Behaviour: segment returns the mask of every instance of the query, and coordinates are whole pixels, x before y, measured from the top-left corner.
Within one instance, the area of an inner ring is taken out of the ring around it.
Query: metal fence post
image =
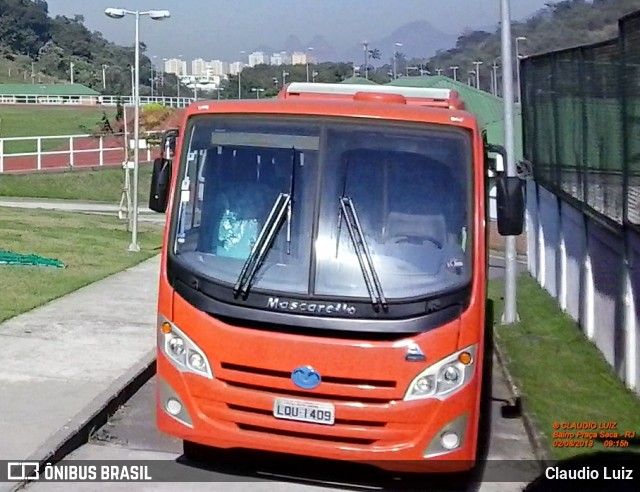
[[[1,139],[0,137],[0,173],[3,173],[4,171],[4,139]]]
[[[74,138],[72,135],[69,139],[70,162],[69,163],[71,168],[75,167],[74,166]]]
[[[42,169],[42,137],[37,137],[37,169],[40,170]]]
[[[102,167],[104,164],[104,136],[100,134],[99,139],[99,165]]]

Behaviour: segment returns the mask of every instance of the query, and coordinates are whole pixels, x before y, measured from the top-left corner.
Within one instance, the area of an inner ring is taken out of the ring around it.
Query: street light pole
[[[140,136],[139,132],[140,114],[140,34],[139,30],[140,18],[143,15],[147,15],[154,20],[162,20],[170,17],[169,11],[150,11],[142,12],[138,10],[132,11],[116,8],[109,8],[105,10],[105,14],[111,18],[120,19],[127,15],[131,15],[135,16],[135,51],[134,66],[132,76],[134,72],[133,88],[134,110],[134,152],[133,185],[133,217],[131,229],[132,233],[131,242],[129,246],[129,252],[140,252],[140,247],[138,241],[138,216],[139,212],[138,197],[140,146]]]
[[[398,53],[397,48],[402,46],[402,43],[400,43],[396,42],[394,46],[394,53],[393,76],[394,80],[397,79],[397,58]]]
[[[501,36],[503,83],[503,95],[505,130],[505,148],[507,156],[506,169],[508,177],[517,176],[515,159],[514,118],[513,69],[512,59],[513,57],[512,46],[510,0],[501,0]],[[519,319],[517,311],[517,290],[516,236],[506,236],[505,241],[505,274],[504,297],[504,312],[502,318],[502,324],[508,324],[516,323]]]
[[[474,61],[473,63],[476,68],[475,67],[476,83],[476,88],[479,89],[480,89],[480,84],[479,67],[484,63],[481,61]]]
[[[365,77],[368,81],[368,60],[369,56],[368,43],[369,42],[365,41],[363,43],[364,54],[365,66],[364,65],[365,73]]]
[[[240,67],[240,69],[238,73],[238,99],[241,99],[242,97],[242,87],[241,80],[243,67]],[[243,55],[245,54],[245,51],[241,51],[240,54]]]
[[[132,233],[131,243],[129,247],[129,251],[134,252],[140,252],[140,247],[138,241],[138,191],[139,169],[139,127],[140,115],[139,82],[140,46],[139,33],[140,12],[136,10],[135,17],[135,66],[134,103],[134,158],[133,181],[133,210]]]
[[[73,86],[74,82],[74,63],[72,60],[70,63],[70,82]]]
[[[103,64],[102,67],[102,74],[103,90],[106,90],[106,68],[109,66],[105,64]]]
[[[314,48],[312,47],[308,47],[307,49],[307,53],[305,58],[306,60],[306,80],[308,83],[310,79],[309,64],[309,52],[313,50]]]
[[[519,49],[519,42],[528,40],[526,39],[528,38],[521,36],[515,38],[516,50],[516,60],[517,68],[516,66],[517,88],[517,98],[519,104],[521,101],[521,82],[520,78],[521,66],[521,57]]]
[[[453,72],[453,77],[454,81],[457,81],[457,72],[459,68],[459,66],[451,66],[450,68]]]

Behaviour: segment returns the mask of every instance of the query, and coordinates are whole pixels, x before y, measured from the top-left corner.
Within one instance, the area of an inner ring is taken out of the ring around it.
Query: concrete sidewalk
[[[131,380],[152,364],[155,354],[156,307],[159,270],[159,256],[0,324],[0,343],[2,347],[2,362],[0,369],[0,460],[20,460],[39,461],[45,459],[97,413]]]
[[[6,197],[0,197],[0,207],[28,209],[33,210],[43,210],[86,213],[91,214],[102,215],[117,216],[120,208],[119,205],[106,203],[93,202],[86,202],[71,200],[45,199],[22,198]],[[164,224],[166,216],[155,212],[146,207],[139,206],[139,221],[144,222],[160,224]]]
[[[102,213],[117,213],[119,209],[118,205],[114,204],[95,202],[87,202],[72,200],[50,199],[27,198],[11,197],[0,197],[0,207],[55,210],[60,211],[76,211]],[[147,207],[139,206],[139,210],[141,214],[156,214]]]

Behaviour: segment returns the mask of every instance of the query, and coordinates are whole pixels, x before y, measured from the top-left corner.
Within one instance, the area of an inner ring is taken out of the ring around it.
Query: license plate
[[[319,403],[296,400],[276,398],[274,402],[273,411],[274,417],[281,419],[328,425],[333,425],[335,420],[335,410],[334,405],[330,404]]]

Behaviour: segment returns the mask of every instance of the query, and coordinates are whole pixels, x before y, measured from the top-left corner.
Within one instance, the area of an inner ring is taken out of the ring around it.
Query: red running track
[[[97,138],[88,137],[80,139],[74,139],[73,144],[74,149],[72,154],[69,145],[53,149],[60,154],[50,154],[44,151],[40,157],[41,170],[60,170],[76,168],[93,168],[100,165],[100,142]],[[12,173],[38,172],[38,155],[28,156],[14,156],[5,153],[3,161],[3,173]],[[104,166],[121,166],[125,160],[125,150],[123,146],[121,137],[104,137],[103,142],[103,148],[102,153]],[[141,159],[146,161],[147,151],[141,149]],[[158,150],[154,149],[151,153],[152,160],[158,156]],[[73,155],[73,168],[71,164],[71,154]]]

